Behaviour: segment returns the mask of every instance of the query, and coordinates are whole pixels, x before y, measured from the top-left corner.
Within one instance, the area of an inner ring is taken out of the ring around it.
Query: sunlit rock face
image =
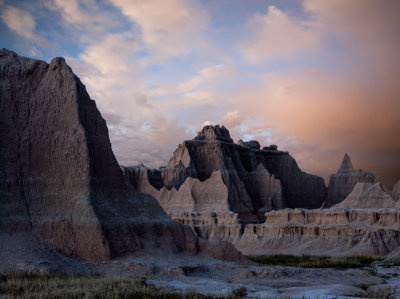
[[[0,230],[10,233],[21,231],[32,232],[43,240],[57,247],[66,254],[92,260],[107,259],[143,249],[159,247],[174,251],[188,250],[195,252],[198,240],[191,230],[172,220],[162,209],[155,199],[147,195],[137,193],[130,185],[126,184],[123,174],[112,152],[106,123],[81,82],[74,74],[62,58],[54,58],[50,63],[18,56],[13,52],[2,48],[0,57]]]
[[[388,190],[379,182],[375,183],[357,183],[351,193],[347,196],[345,200],[336,205],[335,207],[342,208],[354,208],[371,209],[392,208],[396,208],[396,203],[393,199]]]
[[[163,208],[169,213],[192,212],[216,212],[220,213],[233,212],[239,214],[238,218],[241,223],[258,222],[263,220],[266,211],[288,207],[298,207],[313,208],[320,207],[326,199],[326,188],[322,178],[302,172],[298,167],[296,161],[286,152],[277,150],[276,146],[260,149],[260,144],[256,141],[234,143],[230,136],[229,131],[224,127],[208,125],[203,128],[193,140],[186,140],[177,148],[167,166],[156,170],[149,170],[141,166],[137,167],[132,167],[126,170],[132,184],[137,187],[139,191],[148,192],[158,199]]]
[[[328,196],[327,201],[329,205],[333,205],[338,203],[344,200],[351,192],[357,183],[376,183],[380,181],[379,175],[360,169],[354,169],[353,165],[349,156],[346,153],[338,171],[336,174],[331,175],[329,182],[328,189]]]

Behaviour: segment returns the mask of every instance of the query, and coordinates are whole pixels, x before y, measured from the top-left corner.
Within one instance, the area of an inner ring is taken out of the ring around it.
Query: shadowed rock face
[[[67,65],[63,58],[55,58],[50,63],[21,57],[11,51],[2,48],[0,56],[0,230],[9,232],[22,231],[31,231],[68,254],[87,259],[104,259],[147,248],[159,247],[175,251],[186,250],[197,252],[197,239],[190,229],[177,223],[167,216],[154,198],[138,193],[125,183],[124,177],[112,152],[106,124],[94,102],[87,93],[84,86]]]
[[[361,182],[368,183],[376,183],[380,181],[379,176],[373,173],[359,169],[354,169],[350,157],[345,153],[341,166],[336,174],[331,175],[329,182],[328,189],[328,197],[327,201],[329,205],[333,205],[338,203],[344,200],[351,192],[357,183]]]
[[[396,183],[393,188],[392,192],[392,196],[395,201],[399,202],[400,198],[400,179],[399,182]]]
[[[241,223],[262,221],[266,211],[288,207],[299,207],[312,208],[319,207],[326,199],[326,188],[322,178],[304,173],[299,169],[295,160],[286,152],[278,151],[276,146],[260,149],[260,144],[256,141],[233,143],[228,131],[224,126],[205,126],[193,140],[184,141],[175,151],[167,166],[160,168],[159,173],[140,167],[127,168],[126,173],[130,178],[132,184],[137,185],[136,179],[141,182],[138,190],[148,192],[157,198],[167,213],[215,211],[215,204],[222,206],[227,210],[238,214]],[[192,191],[195,186],[199,190],[206,188],[207,192],[203,195],[199,192],[192,192],[192,196],[180,196],[181,205],[171,205],[172,192],[175,196]],[[165,188],[161,189],[151,182],[160,180],[154,177],[160,175]],[[226,196],[220,197],[221,190],[227,190]],[[184,192],[179,189],[183,187],[190,188]],[[220,175],[221,179],[214,175],[217,171]],[[153,188],[146,186],[148,181]],[[191,180],[192,183],[186,184],[187,180]],[[152,189],[161,190],[157,192]],[[205,196],[209,199],[201,198]]]

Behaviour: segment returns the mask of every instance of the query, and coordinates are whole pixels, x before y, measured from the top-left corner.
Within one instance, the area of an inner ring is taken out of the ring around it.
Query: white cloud
[[[122,23],[119,16],[116,12],[103,9],[99,2],[95,0],[70,0],[66,1],[62,0],[42,0],[46,7],[51,10],[58,12],[61,16],[62,20],[67,24],[66,28],[72,25],[76,30],[70,33],[72,36],[74,33],[78,36],[79,40],[85,43],[92,43],[97,41],[115,29],[122,28]]]
[[[220,122],[221,125],[223,125],[228,128],[232,128],[238,126],[243,122],[245,118],[244,117],[238,110],[233,110],[235,111],[230,111],[226,113],[223,117]]]
[[[22,37],[32,41],[37,44],[41,46],[49,46],[47,40],[35,34],[35,29],[36,25],[35,20],[32,14],[28,11],[11,6],[7,5],[3,11],[1,15],[2,20],[5,22],[9,29],[13,31]]]
[[[318,24],[297,20],[289,16],[275,6],[269,6],[267,14],[263,15],[259,14],[254,15],[250,20],[248,26],[249,36],[242,41],[239,46],[246,61],[250,63],[256,64],[265,62],[273,58],[291,58],[300,52],[312,50],[318,47],[319,43],[318,32],[319,34]]]
[[[207,120],[208,121],[205,121],[202,125],[202,127],[206,126],[210,126],[214,125],[212,122]]]
[[[152,55],[159,58],[165,58],[171,56],[184,55],[189,53],[192,49],[202,46],[204,42],[203,33],[207,27],[209,22],[209,15],[200,5],[197,1],[177,0],[166,0],[162,1],[152,0],[143,1],[137,0],[133,1],[127,0],[111,0],[115,5],[120,8],[123,13],[140,26],[142,34],[142,38]]]
[[[185,93],[186,96],[195,95],[202,95],[211,94],[201,90],[203,88],[212,89],[213,85],[219,87],[219,83],[225,82],[231,78],[231,74],[234,72],[231,66],[227,66],[223,64],[218,64],[216,65],[209,65],[204,67],[199,70],[197,74],[185,80],[177,82],[168,82],[163,84],[159,86],[155,86],[151,88],[150,93],[155,96],[160,96],[169,94],[180,93]]]

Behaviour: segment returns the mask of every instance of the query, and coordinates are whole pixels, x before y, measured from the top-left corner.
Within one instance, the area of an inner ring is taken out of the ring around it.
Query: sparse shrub
[[[12,275],[4,275],[0,276],[0,297],[10,298],[11,297],[34,298],[118,298],[180,298],[195,299],[216,298],[218,297],[204,295],[197,293],[193,290],[186,292],[175,292],[163,287],[159,287],[148,283],[146,277],[129,278],[117,276],[96,274],[59,274],[49,275],[16,274]]]
[[[147,282],[147,278],[142,276],[141,277],[137,277],[134,281],[135,284],[142,286],[148,286]]]
[[[18,284],[9,284],[5,289],[5,293],[6,293],[10,295],[16,296],[20,295],[23,291],[23,288]]]
[[[359,268],[369,266],[373,261],[382,260],[381,258],[368,257],[360,256],[340,257],[320,256],[314,256],[304,255],[300,256],[286,255],[275,254],[277,255],[268,255],[252,256],[248,256],[249,259],[261,264],[273,265],[288,266],[308,268],[334,268],[338,269]]]

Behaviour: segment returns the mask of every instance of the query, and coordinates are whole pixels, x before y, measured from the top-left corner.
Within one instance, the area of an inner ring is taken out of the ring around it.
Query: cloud
[[[253,64],[263,63],[273,59],[282,59],[293,58],[300,53],[308,51],[312,51],[319,46],[319,28],[317,23],[301,21],[290,17],[278,8],[274,6],[269,6],[267,14],[257,14],[252,17],[248,24],[248,28],[249,36],[244,39],[240,44],[241,51],[246,61]]]
[[[111,0],[117,7],[134,22],[138,24],[141,28],[142,38],[152,55],[161,59],[172,56],[185,55],[195,48],[202,47],[204,42],[203,33],[210,21],[209,15],[201,6],[197,1],[175,0],[167,0],[163,1],[151,0],[145,1]]]
[[[256,83],[235,86],[227,96],[245,119],[241,125],[233,130],[235,135],[245,135],[270,141],[291,152],[305,170],[322,175],[326,178],[330,174],[336,172],[344,153],[349,152],[356,166],[379,173],[389,186],[400,178],[400,139],[393,136],[400,136],[400,114],[398,97],[400,93],[400,86],[396,81],[400,74],[400,40],[398,33],[398,27],[400,16],[400,3],[396,1],[381,2],[377,1],[327,1],[307,0],[302,3],[307,16],[301,20],[285,13],[276,8],[270,7],[266,15],[255,15],[250,20],[249,25],[252,29],[249,37],[245,37],[238,45],[247,62],[257,64],[276,61],[285,62],[284,66],[274,70],[265,69],[256,74]],[[273,126],[274,130],[264,129],[271,134],[264,138],[258,131],[251,127],[251,119]]]
[[[208,121],[203,122],[202,127],[207,126],[214,125],[212,122],[207,120]]]
[[[207,13],[191,22],[186,17],[203,8],[187,1],[151,2],[137,2],[114,0],[114,4],[132,21],[132,28],[120,33],[106,33],[89,42],[75,63],[84,82],[88,84],[91,94],[95,98],[109,125],[113,148],[121,164],[137,164],[142,162],[151,167],[165,164],[178,144],[185,139],[190,139],[201,123],[223,124],[229,128],[233,139],[257,139],[262,145],[277,144],[281,150],[289,150],[304,170],[327,177],[336,171],[344,153],[349,152],[355,165],[379,173],[389,185],[400,176],[394,165],[400,165],[400,141],[392,136],[400,136],[398,98],[400,92],[397,81],[400,75],[399,52],[399,37],[393,33],[395,19],[392,12],[383,13],[380,4],[366,1],[366,9],[339,1],[328,3],[310,0],[303,2],[307,16],[300,19],[271,6],[266,13],[253,16],[247,24],[248,35],[239,42],[239,50],[248,63],[260,64],[278,61],[286,61],[286,66],[273,71],[265,67],[254,69],[244,68],[225,56],[214,57],[214,63],[193,54],[197,42],[202,43],[210,21]],[[192,65],[178,75],[173,64],[179,55],[192,55],[190,61]],[[150,66],[170,61],[155,75]]]
[[[76,0],[70,0],[66,1],[60,0],[43,0],[43,2],[47,8],[60,14],[62,19],[67,25],[66,29],[70,29],[70,25],[79,30],[79,33],[75,30],[70,33],[72,35],[77,35],[80,40],[85,43],[95,42],[111,32],[123,27],[123,23],[120,16],[117,11],[115,11],[108,9],[104,9],[104,5],[103,1],[89,0],[80,1]]]
[[[321,72],[321,68],[314,67],[312,68],[306,70],[305,69],[303,73],[307,75],[314,75]]]
[[[390,186],[400,175],[399,171],[395,171],[396,165],[400,165],[400,140],[393,136],[400,136],[400,125],[398,121],[400,117],[398,98],[400,91],[395,85],[388,86],[385,78],[375,78],[374,85],[356,69],[345,74],[327,73],[316,76],[304,76],[303,71],[292,71],[284,70],[263,75],[262,83],[258,86],[241,87],[232,91],[230,96],[245,119],[251,118],[271,124],[278,129],[274,131],[269,140],[279,145],[282,149],[291,151],[306,170],[327,176],[337,170],[338,164],[344,153],[348,152],[353,156],[357,166],[379,173]],[[295,136],[296,143],[288,142],[285,136]],[[257,136],[257,130],[250,129],[245,132]],[[387,174],[388,170],[398,175]]]
[[[398,31],[400,12],[400,2],[395,0],[390,0],[383,2],[371,0],[360,0],[348,1],[344,0],[330,1],[304,0],[304,8],[307,12],[312,14],[314,19],[317,19],[323,31],[341,42],[342,50],[336,54],[346,51],[346,57],[352,57],[345,62],[353,66],[356,64],[360,67],[359,62],[369,66],[374,63],[374,68],[383,69],[392,68],[393,62],[399,63],[398,53],[399,45],[399,36]]]
[[[24,4],[26,10],[9,6],[2,6],[1,17],[12,31],[30,41],[37,39],[43,22],[36,24],[33,16],[52,20],[56,17],[61,20],[47,38],[53,37],[60,27],[58,42],[65,37],[68,41],[59,45],[76,46],[67,61],[85,84],[107,122],[114,151],[121,164],[130,165],[142,162],[151,167],[165,164],[178,144],[185,139],[191,139],[203,122],[226,125],[234,139],[257,139],[262,145],[277,144],[282,150],[289,150],[304,170],[326,176],[336,171],[344,153],[349,152],[355,165],[379,173],[389,182],[400,178],[400,140],[399,114],[400,40],[398,33],[399,1],[346,0],[328,1],[305,0],[290,10],[271,6],[263,13],[253,14],[245,21],[231,26],[232,19],[219,16],[205,2],[180,0],[155,1],[101,0],[43,0],[50,12]],[[240,12],[236,16],[248,14]]]
[[[239,125],[243,122],[244,118],[244,116],[240,114],[241,113],[237,110],[235,110],[233,111],[227,112],[223,117],[220,122],[221,124],[227,126],[225,127],[233,128]]]
[[[32,14],[25,10],[21,9],[8,5],[6,5],[1,15],[2,20],[5,22],[9,29],[16,33],[20,36],[33,42],[43,47],[50,46],[47,40],[35,34],[35,29],[36,25],[35,20]]]

